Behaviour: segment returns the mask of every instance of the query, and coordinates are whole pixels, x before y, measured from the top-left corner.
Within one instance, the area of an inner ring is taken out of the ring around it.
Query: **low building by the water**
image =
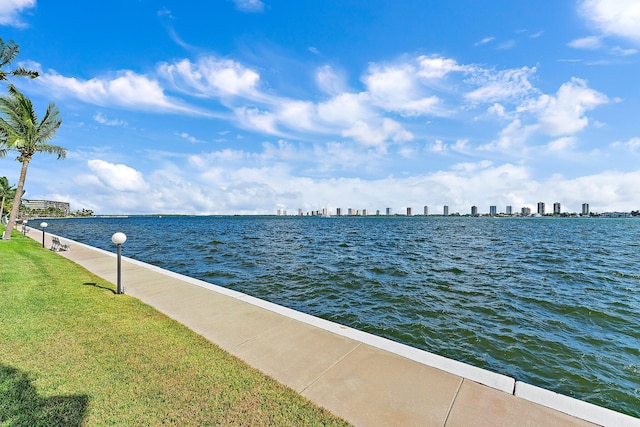
[[[66,202],[43,200],[23,199],[22,202],[31,212],[42,214],[45,214],[49,211],[57,211],[64,216],[69,216],[70,212],[70,204]]]

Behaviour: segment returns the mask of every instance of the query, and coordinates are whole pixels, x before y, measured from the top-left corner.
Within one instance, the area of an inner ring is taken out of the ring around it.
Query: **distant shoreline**
[[[635,215],[628,212],[607,212],[599,214],[583,215],[578,214],[544,215],[515,215],[499,214],[495,215],[487,214],[474,215],[470,214],[462,214],[456,213],[447,215],[439,214],[433,214],[427,215],[419,214],[413,215],[399,214],[385,215],[387,214],[351,215],[332,215],[328,216],[314,215],[288,215],[266,214],[133,214],[111,215],[75,216],[58,217],[46,216],[35,216],[27,219],[26,221],[64,219],[92,219],[118,218],[155,217],[159,218],[166,217],[255,217],[282,218],[320,218],[324,219],[329,218],[442,218],[446,217],[463,218],[494,218],[498,219],[511,218],[533,219],[552,218],[566,219],[577,218],[587,219],[592,218],[640,218],[640,215]],[[24,221],[24,218],[19,218],[18,222]]]

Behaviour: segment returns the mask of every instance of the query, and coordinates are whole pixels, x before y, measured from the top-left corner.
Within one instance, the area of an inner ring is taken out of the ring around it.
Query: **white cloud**
[[[69,197],[73,205],[94,209],[98,213],[148,213],[217,214],[273,214],[277,208],[284,208],[293,214],[300,207],[304,212],[327,207],[335,213],[336,208],[367,208],[373,211],[391,206],[394,212],[402,212],[408,205],[418,209],[427,204],[432,213],[440,213],[444,204],[450,205],[450,212],[469,213],[471,205],[479,206],[481,212],[488,212],[490,205],[497,205],[502,212],[505,205],[512,205],[516,212],[523,206],[534,206],[538,201],[561,202],[565,211],[579,211],[582,203],[590,203],[593,211],[624,210],[637,209],[637,198],[633,190],[640,177],[640,172],[625,173],[609,171],[573,179],[563,179],[560,175],[538,181],[527,167],[510,164],[495,165],[482,160],[476,164],[468,164],[443,171],[403,178],[388,177],[373,179],[339,177],[316,179],[294,174],[282,166],[256,166],[235,168],[216,163],[206,165],[207,174],[186,176],[177,169],[159,169],[149,175],[149,190],[127,193],[119,191],[104,191],[100,182],[83,177],[83,186],[75,186],[74,195]],[[92,205],[75,203],[76,200],[91,200]]]
[[[96,159],[87,161],[88,168],[93,172],[96,179],[106,188],[117,191],[134,192],[147,191],[149,187],[140,172],[130,167],[123,164],[114,164],[101,160]]]
[[[247,13],[256,12],[262,12],[264,9],[264,3],[260,0],[233,0],[235,4],[237,9]]]
[[[189,156],[187,160],[190,168],[195,168],[207,172],[217,167],[217,163],[224,163],[231,168],[239,167],[244,161],[250,160],[250,156],[246,153],[244,151],[231,149],[225,149],[208,153]]]
[[[629,149],[631,151],[640,153],[640,138],[636,137],[635,137],[625,142],[623,142],[617,141],[611,144],[611,147],[615,148],[620,147],[625,147]]]
[[[500,151],[505,152],[522,146],[522,145],[538,127],[534,125],[523,126],[523,125],[520,119],[514,119],[511,123],[501,130],[497,139],[487,144],[478,147],[478,150],[483,151]]]
[[[498,45],[497,48],[497,49],[502,50],[508,50],[514,48],[516,45],[516,41],[514,40],[506,40]]]
[[[200,143],[205,143],[205,141],[201,140],[186,132],[180,132],[176,134],[181,138],[193,144]]]
[[[576,39],[568,43],[569,46],[577,49],[594,50],[600,49],[603,45],[602,38],[598,36],[583,37],[585,38]]]
[[[33,8],[36,6],[36,0],[4,0],[0,2],[0,25],[6,26],[25,27],[26,25],[19,15],[25,10]]]
[[[637,49],[630,48],[628,49],[622,48],[619,46],[614,46],[610,51],[611,54],[618,56],[629,56],[634,55],[638,53]]]
[[[640,138],[635,137],[628,141],[626,143],[627,146],[634,150],[640,150]]]
[[[594,211],[638,209],[636,184],[640,178],[640,171],[628,173],[609,171],[568,179],[556,174],[546,178],[526,165],[485,159],[461,162],[444,169],[398,177],[391,175],[385,167],[390,162],[406,163],[411,157],[393,157],[370,147],[344,142],[308,145],[280,140],[274,143],[265,143],[261,152],[226,149],[186,157],[170,155],[154,163],[155,169],[143,173],[121,162],[115,163],[95,159],[81,164],[65,164],[54,186],[56,193],[61,188],[73,188],[72,195],[61,194],[56,200],[69,200],[75,208],[89,208],[98,213],[170,213],[199,214],[274,213],[277,206],[295,212],[299,208],[306,210],[342,207],[368,208],[372,211],[392,207],[395,212],[402,212],[408,205],[418,209],[427,204],[433,213],[441,212],[442,205],[449,205],[451,212],[469,213],[470,206],[475,205],[487,213],[489,205],[498,205],[501,211],[505,205],[512,205],[516,211],[525,205],[533,206],[537,201],[561,202],[566,211],[579,210],[581,203],[590,203]],[[438,139],[433,146],[445,150],[454,149]],[[31,182],[43,178],[34,173]],[[362,178],[352,177],[355,169]],[[640,144],[632,138],[630,144]],[[74,181],[66,184],[60,180]]]
[[[569,151],[575,148],[576,142],[576,137],[562,137],[553,141],[548,144],[548,150],[556,152],[562,152]]]
[[[577,210],[581,203],[590,203],[592,212],[621,211],[628,211],[638,209],[637,200],[636,184],[640,178],[640,170],[626,173],[618,171],[604,171],[599,173],[567,180],[560,179],[548,183],[544,188],[553,189],[554,199],[562,201],[563,205],[572,205]]]
[[[446,152],[451,151],[462,153],[468,152],[469,148],[468,145],[469,139],[457,139],[454,143],[450,144],[445,143],[442,139],[436,139],[433,143],[429,144],[426,148],[428,151],[436,153],[442,153]]]
[[[426,56],[422,55],[417,58],[419,69],[417,73],[418,76],[425,79],[440,79],[453,72],[465,72],[472,71],[473,67],[466,66],[458,64],[454,59],[442,57],[438,55]]]
[[[412,137],[395,121],[381,116],[374,106],[390,111],[400,111],[409,115],[429,109],[433,101],[429,99],[401,98],[414,91],[406,91],[400,95],[388,92],[383,85],[374,85],[371,92],[355,93],[345,92],[343,80],[330,66],[322,67],[316,74],[318,84],[328,93],[335,94],[331,99],[317,104],[306,100],[299,100],[265,94],[258,89],[260,74],[234,61],[203,57],[195,63],[185,60],[170,64],[162,64],[158,69],[160,74],[168,78],[176,88],[186,93],[206,98],[217,97],[233,111],[239,125],[244,128],[272,135],[283,135],[289,130],[326,134],[332,133],[352,138],[362,144],[380,146],[389,141],[397,142],[408,140]],[[403,84],[402,80],[389,83],[392,87],[393,83]],[[250,106],[246,100],[252,101]]]
[[[488,117],[494,116],[503,119],[510,119],[511,123],[500,132],[497,139],[488,144],[480,146],[479,150],[506,150],[522,145],[531,136],[536,133],[552,136],[571,136],[583,130],[590,123],[586,113],[599,106],[610,102],[607,96],[588,87],[585,80],[574,78],[561,85],[555,95],[538,94],[538,90],[531,85],[527,76],[529,71],[524,68],[520,74],[513,70],[504,77],[499,74],[491,76],[494,80],[466,96],[474,100],[492,100],[519,101],[512,111],[507,111],[505,104],[496,102],[486,109]],[[549,145],[549,149],[569,148],[570,139],[558,139]]]
[[[318,103],[265,94],[258,88],[261,75],[235,61],[210,57],[201,57],[196,63],[186,59],[177,62],[160,64],[157,69],[159,75],[171,82],[173,87],[190,96],[197,96],[204,102],[228,108],[231,117],[235,119],[239,127],[266,134],[284,136],[290,131],[320,134],[332,134],[352,138],[362,144],[381,147],[391,142],[397,143],[410,140],[414,137],[398,122],[384,115],[388,112],[399,112],[404,115],[426,114],[437,102],[436,97],[418,97],[415,71],[395,79],[394,72],[369,75],[372,90],[358,93],[345,92],[343,81],[330,67],[323,67],[318,74],[319,83],[328,91],[336,94],[328,100]],[[86,80],[62,76],[54,72],[45,73],[37,82],[58,97],[72,97],[97,105],[166,112],[186,112],[194,114],[205,114],[182,101],[167,96],[161,80],[129,71],[122,71],[112,78],[98,77]],[[94,119],[104,124],[117,124],[98,114]],[[412,79],[412,84],[406,85],[403,77]],[[402,90],[394,92],[394,87]]]
[[[282,135],[282,132],[279,131],[276,126],[277,118],[273,113],[266,111],[262,111],[256,108],[246,107],[235,108],[234,111],[238,123],[241,127],[261,132],[272,135]]]
[[[499,103],[495,103],[486,110],[490,114],[495,115],[499,117],[505,117],[505,107]]]
[[[585,116],[586,112],[598,106],[610,102],[605,95],[587,87],[586,81],[573,77],[570,82],[565,83],[560,87],[555,96],[543,95],[529,108],[537,114],[541,132],[551,136],[571,135],[581,131],[589,124],[589,119]]]
[[[258,95],[257,87],[260,77],[258,73],[245,67],[239,63],[231,60],[218,59],[213,57],[202,57],[195,63],[185,59],[172,64],[164,63],[158,67],[159,74],[169,79],[176,88],[186,93],[198,96],[233,96],[254,97]]]
[[[81,80],[74,77],[66,77],[51,71],[41,75],[35,82],[51,93],[59,97],[70,96],[95,105],[125,107],[159,111],[190,112],[196,111],[182,105],[179,101],[170,98],[166,96],[163,89],[157,81],[131,71],[124,71],[112,78],[95,78],[88,80]]]
[[[418,85],[416,78],[419,74],[414,67],[408,64],[404,64],[397,66],[379,66],[374,64],[370,67],[369,74],[365,76],[364,81],[368,92],[374,104],[386,110],[410,116],[424,115],[433,112],[434,108],[438,103],[438,98],[432,95],[428,96],[424,94],[424,89]]]
[[[451,117],[472,112],[482,104],[489,104],[474,120],[508,120],[511,124],[502,130],[491,143],[480,146],[480,150],[509,150],[520,146],[536,131],[552,136],[570,136],[585,128],[589,123],[586,112],[608,101],[607,97],[587,87],[583,80],[575,79],[561,86],[556,95],[542,95],[532,82],[537,67],[525,67],[502,70],[487,69],[476,65],[461,64],[453,59],[435,55],[423,55],[389,64],[371,64],[361,78],[365,89],[359,92],[346,90],[346,78],[327,65],[318,69],[316,76],[319,87],[332,97],[319,101],[278,96],[275,90],[264,92],[260,87],[261,77],[258,72],[234,60],[204,56],[195,61],[186,59],[158,65],[156,73],[164,79],[123,70],[112,77],[97,77],[87,80],[65,77],[53,72],[44,73],[36,82],[56,96],[70,96],[92,104],[151,111],[205,114],[180,99],[169,97],[163,83],[171,82],[172,86],[207,108],[226,109],[225,113],[216,113],[226,120],[235,120],[238,127],[267,135],[303,138],[310,142],[331,135],[352,140],[363,146],[384,150],[391,144],[402,144],[415,139],[414,131],[421,128],[404,118],[425,117]],[[125,124],[98,114],[93,118],[103,124]],[[458,151],[468,150],[468,145],[457,145]]]
[[[496,37],[486,37],[481,40],[473,44],[476,45],[476,46],[486,44],[496,39],[494,38]]]
[[[171,11],[165,7],[159,10],[158,9],[157,15],[161,17],[166,17],[171,19],[175,18],[174,17]]]
[[[319,68],[316,74],[316,81],[321,90],[332,95],[337,95],[347,91],[344,77],[339,73],[330,65],[326,65]]]
[[[440,139],[436,139],[429,147],[430,151],[438,153],[446,151],[448,148],[446,144],[441,140]]]
[[[453,151],[462,152],[466,152],[468,149],[468,144],[469,140],[467,139],[458,139],[452,146],[451,144],[451,148]]]
[[[316,124],[317,114],[317,108],[315,104],[305,101],[286,101],[281,104],[277,114],[278,120],[290,128],[308,131],[312,130],[318,132],[320,131],[320,127]]]
[[[581,14],[597,29],[606,35],[611,35],[625,38],[640,44],[640,3],[635,0],[583,0],[579,7]]]
[[[341,135],[352,138],[357,141],[366,146],[383,147],[387,141],[400,142],[409,141],[413,139],[413,135],[402,127],[398,122],[388,118],[384,118],[380,124],[374,124],[358,121],[350,128],[343,131]]]
[[[537,70],[536,68],[522,67],[523,68],[502,70],[497,72],[490,70],[482,70],[470,77],[468,81],[479,88],[466,94],[466,98],[473,102],[477,102],[492,103],[505,100],[516,100],[537,92],[530,80]]]
[[[480,170],[486,169],[492,166],[492,162],[488,160],[483,160],[476,163],[469,162],[459,163],[452,166],[452,170],[457,171],[462,171],[466,173],[474,173]]]
[[[447,116],[454,113],[456,107],[447,107],[433,92],[433,88],[447,94],[447,100],[457,103],[459,87],[475,88],[464,97],[475,102],[492,102],[497,106],[488,112],[501,117],[515,117],[514,113],[507,112],[507,103],[519,100],[537,92],[529,80],[537,69],[528,67],[498,71],[483,69],[477,66],[460,64],[450,58],[423,55],[413,59],[389,65],[372,64],[362,78],[366,90],[359,92],[345,91],[346,79],[329,66],[321,67],[316,74],[318,84],[332,98],[317,103],[309,100],[288,98],[263,92],[259,87],[261,77],[259,73],[236,61],[208,56],[204,56],[193,62],[187,59],[158,65],[157,72],[171,82],[173,87],[190,96],[198,97],[202,103],[227,108],[230,117],[235,119],[239,127],[268,135],[284,136],[292,132],[320,135],[333,135],[349,138],[366,146],[385,147],[390,143],[401,143],[410,141],[415,137],[394,115],[398,114],[405,117],[430,116]],[[39,82],[57,96],[71,96],[96,105],[125,107],[133,109],[198,113],[197,109],[187,107],[186,102],[168,97],[160,79],[123,70],[112,78],[97,77],[89,80],[63,77],[53,72],[45,73]],[[107,119],[98,117],[104,124]],[[447,82],[449,75],[454,82]]]
[[[109,119],[101,113],[99,112],[93,116],[94,120],[99,123],[102,124],[109,126],[126,126],[127,122],[122,120],[116,119]]]
[[[281,161],[292,162],[290,161],[303,162],[310,159],[310,151],[308,148],[304,149],[289,142],[281,138],[276,144],[269,142],[262,143],[263,153],[259,156],[263,159],[277,160]]]

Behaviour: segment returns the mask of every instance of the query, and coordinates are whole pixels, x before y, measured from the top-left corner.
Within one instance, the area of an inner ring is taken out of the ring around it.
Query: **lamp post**
[[[127,238],[125,234],[121,232],[117,232],[112,235],[112,242],[117,245],[117,294],[124,293],[122,289],[121,282],[121,249],[123,242],[124,244]]]
[[[48,225],[48,223],[46,222],[42,222],[40,225],[42,229],[42,246],[44,249],[45,245],[45,230]]]
[[[23,234],[26,235],[27,227],[28,219],[27,221],[26,219],[22,221],[23,229]]]

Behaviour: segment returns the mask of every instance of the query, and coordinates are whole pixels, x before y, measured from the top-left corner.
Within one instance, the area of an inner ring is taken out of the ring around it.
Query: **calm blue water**
[[[128,235],[122,254],[179,273],[237,290],[263,299],[499,373],[570,396],[640,417],[640,219],[408,217],[358,217],[324,219],[315,217],[134,217],[50,220],[50,232],[111,251],[116,251],[109,237],[118,230]]]

